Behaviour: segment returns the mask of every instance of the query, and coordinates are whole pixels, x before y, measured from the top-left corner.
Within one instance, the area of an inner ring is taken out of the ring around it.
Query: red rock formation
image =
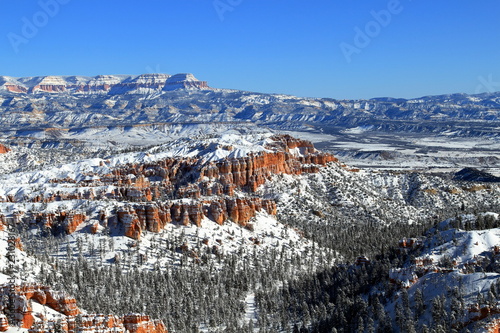
[[[1,144],[0,145],[0,154],[8,153],[11,150],[5,146]]]
[[[203,207],[201,203],[196,203],[198,204],[192,204],[187,207],[189,218],[191,222],[199,227],[201,226],[201,222],[204,216],[203,211]]]
[[[77,227],[86,220],[86,216],[83,214],[73,213],[69,213],[65,220],[66,233],[71,234],[76,231]]]
[[[88,174],[90,181],[83,181],[81,185],[88,186],[114,185],[120,187],[115,191],[114,198],[122,198],[132,201],[151,201],[163,196],[198,199],[202,196],[220,195],[221,191],[232,197],[236,188],[254,192],[274,174],[284,173],[295,174],[318,172],[320,166],[337,159],[331,155],[316,151],[310,142],[295,139],[288,136],[276,136],[274,141],[268,145],[269,151],[256,153],[240,158],[225,159],[215,162],[206,162],[197,158],[169,158],[154,163],[138,164],[130,164],[114,169],[111,175],[104,175]],[[153,184],[150,179],[154,179],[158,183]],[[185,182],[189,180],[188,184],[178,185]]]
[[[28,90],[27,88],[20,85],[14,84],[7,84],[4,86],[9,92],[24,93],[28,92]]]
[[[169,205],[145,205],[146,219],[146,227],[148,231],[155,232],[160,232],[166,225],[172,221],[170,213],[170,209]]]
[[[259,211],[263,208],[268,214],[272,215],[276,215],[276,203],[271,200],[263,200],[259,198],[253,198],[247,199],[238,198],[236,199],[226,199],[227,214],[226,216],[234,222],[244,226],[257,214],[255,213]],[[217,205],[214,205],[214,209],[218,209]],[[214,214],[212,211],[212,217]]]
[[[485,325],[485,329],[486,328],[488,333],[500,333],[500,320],[499,318],[495,318],[491,320]]]
[[[171,216],[174,222],[180,222],[182,215],[182,207],[180,203],[174,203],[171,208]]]
[[[125,235],[139,240],[143,231],[160,232],[170,222],[186,225],[194,224],[199,226],[205,216],[221,225],[229,219],[244,226],[262,209],[271,215],[276,215],[276,203],[271,200],[263,200],[256,198],[246,198],[243,194],[256,192],[258,188],[274,175],[282,173],[295,174],[318,172],[320,166],[336,160],[332,155],[316,151],[310,142],[296,139],[285,135],[273,137],[266,147],[267,151],[249,154],[245,157],[224,159],[214,162],[207,162],[199,158],[186,157],[182,158],[171,158],[144,164],[132,163],[118,167],[105,175],[90,172],[85,174],[85,180],[80,182],[70,179],[56,179],[54,183],[70,183],[80,187],[87,187],[88,191],[73,193],[58,192],[50,195],[37,195],[30,199],[35,202],[49,202],[57,200],[88,199],[112,199],[132,203],[127,207],[118,209],[115,221],[123,225],[125,230]],[[87,217],[70,212],[44,213],[35,215],[35,221],[50,228],[63,223],[68,233],[74,232]],[[192,198],[197,203],[189,203],[177,199]],[[105,219],[100,214],[99,218],[102,223]],[[17,198],[5,198],[10,201]],[[165,201],[166,197],[173,201]],[[107,189],[112,185],[112,191]],[[238,198],[233,197],[238,193]]]
[[[272,215],[276,215],[276,204],[273,200],[257,198],[228,198],[222,199],[218,199],[195,203],[177,202],[171,203],[167,201],[161,204],[154,203],[143,205],[131,205],[118,209],[117,214],[118,222],[124,226],[124,232],[125,236],[138,240],[145,230],[158,233],[165,228],[166,224],[173,222],[187,226],[193,224],[200,226],[202,221],[205,217],[212,219],[215,222],[222,225],[225,221],[230,220],[243,226],[253,218],[257,212],[263,210]]]
[[[97,233],[99,229],[99,224],[100,223],[96,222],[92,224],[90,230],[91,233],[93,234],[97,234]]]
[[[56,293],[47,287],[30,285],[16,285],[6,284],[1,286],[1,295],[9,295],[10,298],[14,300],[14,317],[18,324],[23,328],[28,328],[32,327],[35,321],[32,312],[30,299],[36,299],[40,304],[45,304],[55,310],[67,315],[75,315],[79,313],[79,310],[76,306],[76,301],[75,299],[59,293]]]
[[[276,215],[277,213],[277,205],[275,201],[271,200],[263,200],[262,202],[262,206],[266,212],[270,215]]]
[[[131,314],[124,316],[123,323],[125,327],[129,332],[134,333],[140,333],[161,332],[165,332],[163,324],[157,325],[153,322],[149,316],[136,314]]]
[[[125,236],[135,239],[139,240],[143,230],[141,223],[135,210],[130,207],[126,207],[121,209],[117,212],[118,221],[123,224],[125,228],[125,233],[124,231]]]
[[[209,210],[213,221],[220,225],[222,225],[227,218],[227,211],[224,203],[224,206],[223,203],[218,201],[214,201],[212,202],[211,202]]]
[[[70,296],[63,292],[56,292],[45,286],[40,288],[45,292],[45,304],[51,308],[57,311],[62,313],[67,316],[74,316],[81,313],[76,304],[76,299]]]
[[[188,226],[190,223],[189,215],[188,210],[183,210],[182,216],[180,221],[184,226]]]
[[[73,233],[77,228],[82,223],[88,219],[85,214],[72,211],[68,212],[44,213],[37,213],[32,216],[33,220],[37,223],[41,224],[47,228],[52,228],[59,225],[63,225],[65,231],[69,234]]]
[[[35,322],[35,319],[32,314],[32,311],[28,311],[22,314],[22,323],[21,327],[27,329],[31,328]]]
[[[37,85],[33,87],[28,91],[31,93],[32,93],[38,90],[40,90],[46,92],[62,92],[66,91],[66,86],[62,85],[51,85],[46,84],[42,85]]]
[[[8,297],[14,300],[14,305],[15,309],[14,316],[17,321],[16,325],[28,329],[30,333],[45,333],[53,330],[56,322],[47,320],[41,317],[42,320],[35,323],[30,302],[33,300],[54,310],[59,312],[65,316],[57,321],[64,332],[73,333],[82,332],[93,333],[91,332],[108,333],[124,332],[135,333],[168,333],[162,321],[152,320],[149,316],[136,314],[131,314],[121,317],[111,315],[95,314],[81,314],[74,298],[67,295],[65,293],[57,292],[45,286],[25,284],[26,285],[17,285],[5,284],[0,286],[0,297]],[[4,314],[0,312],[0,332],[8,330],[9,324],[7,319]],[[79,316],[78,321],[76,316]]]

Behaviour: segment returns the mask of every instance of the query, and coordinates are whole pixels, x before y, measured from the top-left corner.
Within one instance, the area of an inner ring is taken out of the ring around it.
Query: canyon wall
[[[207,161],[200,157],[167,158],[148,163],[131,163],[108,169],[105,174],[99,171],[83,173],[83,180],[78,181],[69,178],[59,179],[52,179],[51,183],[60,185],[56,193],[45,193],[33,194],[31,198],[10,196],[4,198],[0,197],[0,202],[30,201],[37,203],[45,203],[70,200],[98,200],[115,201],[115,208],[106,216],[103,212],[97,219],[101,225],[124,230],[124,235],[139,240],[144,231],[159,233],[170,223],[201,226],[202,221],[206,218],[220,225],[229,220],[244,227],[261,211],[271,215],[276,215],[276,202],[271,199],[258,197],[258,188],[277,174],[297,174],[318,172],[321,166],[338,160],[329,154],[316,151],[310,142],[293,138],[287,135],[278,135],[271,138],[265,146],[265,151],[249,153],[245,156],[236,158],[224,158],[214,161]],[[38,224],[58,232],[64,231],[69,234],[75,232],[80,225],[91,218],[81,212],[73,211],[60,211],[56,212],[38,212],[26,214],[18,212],[14,219]],[[63,184],[79,190],[65,193]],[[95,233],[99,229],[98,225],[91,228]],[[230,152],[234,147],[223,147]],[[107,161],[102,161],[101,166],[106,166]]]

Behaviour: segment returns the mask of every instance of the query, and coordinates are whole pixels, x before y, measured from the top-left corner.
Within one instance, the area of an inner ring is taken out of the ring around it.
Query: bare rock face
[[[86,216],[83,214],[73,213],[73,212],[69,214],[68,214],[65,220],[65,228],[67,233],[70,234],[74,233],[79,225],[83,223],[86,219]]]
[[[272,200],[255,197],[251,198],[228,198],[223,199],[218,197],[212,200],[200,201],[191,203],[166,201],[160,204],[156,203],[132,205],[120,208],[117,212],[118,221],[124,228],[124,232],[125,236],[138,240],[140,239],[143,232],[146,231],[158,233],[162,231],[168,223],[175,223],[187,226],[192,224],[200,227],[203,219],[208,218],[221,225],[225,222],[229,220],[244,226],[260,211],[264,211],[271,215],[276,215],[276,203]]]
[[[204,217],[203,211],[203,207],[201,203],[197,203],[195,204],[190,204],[187,208],[189,219],[192,224],[194,224],[199,227],[201,226],[201,222]]]
[[[140,224],[142,224],[138,216],[136,211],[131,207],[127,207],[118,211],[117,214],[119,222],[122,223],[125,229],[125,236],[135,239],[139,239],[145,226]]]
[[[211,213],[210,218],[215,222],[220,225],[222,225],[227,218],[227,209],[224,201],[212,201],[210,205],[209,209],[210,215]]]
[[[124,326],[129,332],[134,333],[150,333],[148,332],[156,333],[160,333],[167,332],[163,323],[161,322],[156,322],[152,321],[150,317],[145,315],[134,314],[130,314],[123,317],[123,323]]]
[[[117,211],[117,215],[119,223],[123,224],[125,231],[125,236],[139,240],[142,232],[146,230],[157,233],[164,229],[166,225],[172,221],[172,216],[179,222],[181,214],[185,211],[187,216],[187,209],[182,206],[179,206],[172,208],[173,212],[171,215],[171,203],[165,203],[163,204],[154,204],[131,206],[124,207]],[[189,215],[187,224],[189,224]]]
[[[200,81],[193,76],[195,75],[189,74],[176,74],[168,79],[163,89],[165,90],[188,89],[209,89],[206,81]]]
[[[46,286],[30,284],[17,285],[9,284],[0,285],[0,332],[5,332],[12,326],[18,326],[25,329],[29,329],[29,333],[44,333],[53,331],[56,322],[53,320],[48,320],[42,315],[39,319],[35,321],[32,305],[33,300],[52,309],[62,314],[62,316],[57,322],[63,331],[69,333],[85,332],[92,333],[114,333],[118,332],[141,333],[166,333],[168,332],[163,322],[158,320],[152,320],[149,316],[138,314],[130,314],[123,316],[119,316],[100,314],[82,314],[76,303],[74,298],[62,292],[55,291]],[[9,322],[4,312],[7,307],[3,300],[12,299],[14,304],[13,323]]]
[[[13,299],[14,307],[14,313],[13,317],[16,322],[10,324],[19,326],[23,328],[31,328],[35,322],[33,315],[33,310],[31,306],[31,299],[35,300],[42,305],[46,305],[54,310],[59,312],[67,316],[75,316],[81,312],[76,305],[76,300],[64,293],[57,292],[45,286],[35,285],[19,285],[5,284],[0,287],[0,293]]]
[[[1,144],[0,145],[0,154],[4,154],[9,152],[11,150],[5,146]]]
[[[19,93],[27,93],[28,91],[29,90],[25,87],[21,85],[17,84],[5,84],[4,88],[8,91],[10,92]]]
[[[62,226],[66,232],[66,233],[70,234],[74,233],[81,224],[87,220],[85,214],[72,211],[67,212],[43,213],[37,213],[32,216],[32,220],[39,224],[43,225],[45,227],[50,229]]]
[[[120,77],[111,75],[99,75],[84,81],[76,82],[69,87],[77,93],[108,93],[111,89],[113,87],[121,82],[122,80]]]
[[[172,222],[171,214],[170,211],[170,207],[167,205],[157,205],[152,204],[152,205],[145,205],[146,217],[146,229],[149,231],[159,233],[168,223]]]
[[[164,74],[144,74],[136,77],[131,77],[124,80],[112,86],[110,90],[110,94],[142,93],[150,93],[156,91],[161,91],[165,85],[170,75]]]
[[[228,220],[245,227],[260,211],[276,216],[276,203],[272,200],[255,197],[258,188],[276,174],[297,174],[318,172],[323,165],[338,160],[329,154],[316,151],[310,142],[293,138],[287,135],[279,135],[271,138],[263,151],[236,158],[226,158],[215,161],[206,161],[198,157],[170,157],[158,161],[145,163],[132,163],[113,168],[108,174],[86,173],[85,180],[77,181],[70,179],[56,179],[51,182],[60,184],[69,183],[82,189],[81,191],[68,193],[61,191],[54,194],[39,194],[29,199],[34,202],[47,202],[78,199],[97,200],[110,199],[128,203],[114,210],[112,227],[122,227],[125,236],[138,240],[145,231],[159,233],[170,223],[201,226],[203,220],[207,219],[221,225]],[[28,219],[49,228],[63,226],[67,233],[72,233],[88,219],[84,214],[73,212],[47,212],[24,217],[20,216],[19,220]],[[147,84],[159,84],[155,77],[141,77]],[[101,215],[97,218],[103,226],[111,217]],[[17,197],[0,198],[0,201],[15,202]],[[90,231],[97,233],[99,229],[99,224],[90,227]]]
[[[66,82],[62,77],[52,76],[45,76],[47,77],[36,78],[32,81],[36,82],[30,87],[29,91],[30,93],[45,92],[53,93],[66,91],[66,86],[67,86]]]

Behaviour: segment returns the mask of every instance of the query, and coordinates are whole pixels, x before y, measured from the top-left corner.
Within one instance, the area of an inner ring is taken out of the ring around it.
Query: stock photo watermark
[[[147,74],[162,74],[162,72],[159,64],[155,64],[157,65],[153,68],[152,66],[148,65],[145,69]]]
[[[352,43],[343,42],[339,45],[342,52],[347,63],[351,63],[354,54],[360,54],[364,48],[368,47],[373,39],[379,36],[382,31],[385,27],[389,26],[392,21],[393,17],[401,13],[404,8],[399,0],[390,0],[387,5],[387,8],[378,11],[372,10],[370,13],[373,19],[369,21],[361,28],[355,25],[354,30],[355,34]]]
[[[225,19],[225,14],[228,12],[233,12],[235,8],[243,3],[243,0],[214,0],[213,2],[213,6],[218,16],[220,21],[223,22]]]
[[[8,33],[7,37],[15,53],[19,53],[21,44],[22,45],[28,44],[30,40],[36,37],[40,30],[48,24],[52,18],[59,14],[61,6],[68,4],[71,0],[42,0],[38,1],[39,10],[37,11],[30,17],[25,16],[21,18],[22,25],[19,33],[12,32]]]
[[[476,87],[475,92],[477,94],[486,92],[487,93],[492,93],[498,91],[500,91],[500,82],[498,81],[494,82],[493,74],[489,74],[486,78],[483,76],[479,76],[478,79],[479,83]]]

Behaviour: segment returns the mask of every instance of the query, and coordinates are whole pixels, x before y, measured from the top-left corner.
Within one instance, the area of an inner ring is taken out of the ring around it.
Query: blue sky
[[[314,97],[330,97],[334,98],[411,97],[457,92],[471,93],[500,90],[500,2],[496,0],[471,1],[467,0],[377,0],[365,1],[343,0],[319,0],[308,2],[301,0],[119,0],[0,0],[0,75],[17,76],[60,75],[138,74],[152,72],[174,73],[191,72],[214,87]]]

